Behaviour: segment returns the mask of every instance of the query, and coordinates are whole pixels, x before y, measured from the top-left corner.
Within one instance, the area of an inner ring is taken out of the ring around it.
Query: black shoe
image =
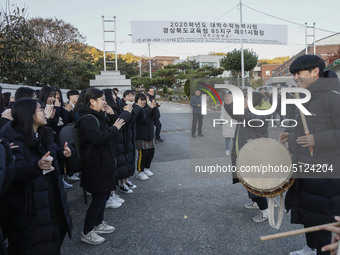
[[[164,140],[159,137],[160,138],[155,138],[155,141],[162,142],[164,142]]]
[[[192,138],[196,138],[196,134],[195,136],[193,133]]]
[[[204,135],[202,134],[197,135],[200,137],[204,137]]]

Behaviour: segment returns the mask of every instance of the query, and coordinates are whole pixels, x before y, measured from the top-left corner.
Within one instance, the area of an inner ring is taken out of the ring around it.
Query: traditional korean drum
[[[252,140],[245,144],[239,152],[236,165],[237,169],[237,176],[245,188],[250,192],[261,197],[268,197],[269,223],[272,227],[278,229],[282,223],[284,201],[283,194],[294,183],[294,179],[292,177],[292,161],[290,152],[282,143],[270,138],[260,138]],[[275,225],[274,218],[274,197],[280,196],[280,200],[278,216],[278,223]]]

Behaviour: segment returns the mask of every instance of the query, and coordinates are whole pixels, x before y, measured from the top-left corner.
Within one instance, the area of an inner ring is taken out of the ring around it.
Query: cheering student
[[[114,140],[114,136],[124,124],[124,120],[118,119],[114,122],[114,113],[111,107],[107,107],[105,99],[104,92],[94,88],[90,88],[85,94],[85,104],[79,110],[79,116],[84,118],[80,119],[79,134],[80,151],[82,162],[82,166],[81,185],[92,195],[92,200],[85,217],[83,231],[81,238],[82,242],[94,245],[103,243],[106,239],[97,234],[112,233],[116,228],[107,224],[104,220],[104,213],[106,202],[109,199],[111,191],[116,190],[116,164]],[[108,126],[105,116],[105,112],[111,120]]]
[[[303,106],[313,115],[309,116],[305,116],[310,135],[305,135],[305,132],[300,114],[297,112],[295,119],[298,122],[296,127],[286,129],[280,136],[280,141],[284,142],[288,141],[289,147],[293,157],[293,163],[304,169],[311,166],[319,164],[324,164],[328,167],[332,167],[336,178],[296,178],[294,184],[288,191],[286,197],[286,209],[291,211],[291,223],[296,224],[303,224],[305,228],[333,222],[335,215],[340,215],[340,181],[338,172],[340,168],[340,96],[339,92],[340,84],[337,76],[334,71],[330,70],[324,71],[325,63],[321,58],[315,55],[303,55],[294,60],[290,67],[290,72],[294,75],[294,79],[298,87],[309,90],[311,94],[311,99]],[[322,252],[321,248],[331,242],[331,233],[326,231],[316,231],[318,232],[306,233],[306,239],[307,245],[303,250],[291,252],[290,255],[309,254],[329,254],[329,252]],[[326,172],[323,177],[328,177]]]
[[[38,101],[34,99],[20,99],[13,105],[12,109],[13,121],[5,125],[1,131],[1,136],[18,146],[12,153],[15,158],[14,167],[14,175],[13,180],[6,192],[7,201],[9,213],[9,219],[8,240],[9,244],[8,249],[9,254],[60,254],[60,248],[67,232],[71,238],[71,231],[72,225],[62,180],[59,172],[58,157],[71,157],[71,151],[67,144],[63,145],[63,150],[59,149],[53,140],[53,135],[50,129],[46,127],[47,121],[43,109]]]

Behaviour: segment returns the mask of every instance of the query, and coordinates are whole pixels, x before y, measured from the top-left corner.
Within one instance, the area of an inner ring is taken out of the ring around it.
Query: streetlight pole
[[[152,77],[151,62],[151,56],[150,47],[150,43],[148,43],[149,57],[149,66],[150,80]]]
[[[241,38],[240,42],[241,40],[241,66],[242,82],[242,86],[245,86],[244,68],[244,52],[243,45],[243,41]],[[242,0],[240,0],[240,27],[242,23]]]

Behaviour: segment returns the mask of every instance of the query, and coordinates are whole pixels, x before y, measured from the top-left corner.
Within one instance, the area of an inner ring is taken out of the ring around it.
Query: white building
[[[198,55],[196,56],[188,57],[189,60],[194,60],[198,63],[200,68],[204,66],[210,66],[215,68],[219,68],[221,67],[220,63],[221,59],[225,57],[226,56],[220,55]],[[230,72],[225,70],[221,76],[224,77],[228,77],[230,76]]]

